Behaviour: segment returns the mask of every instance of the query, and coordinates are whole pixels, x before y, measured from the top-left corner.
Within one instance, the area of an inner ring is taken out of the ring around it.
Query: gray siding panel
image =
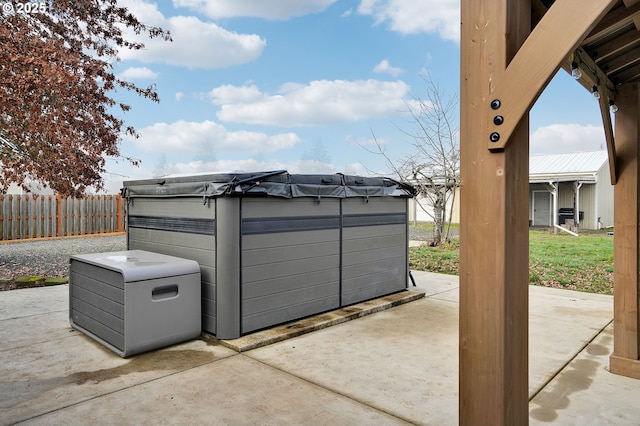
[[[252,235],[252,236],[243,238],[242,245],[244,253],[250,253],[251,250],[268,250],[299,246],[299,248],[303,248],[309,245],[327,243],[338,244],[339,236],[336,231],[332,232],[324,230],[322,231],[315,231],[275,234]]]
[[[337,280],[333,282],[324,282],[318,285],[312,286],[292,286],[284,292],[270,292],[263,296],[244,300],[243,311],[247,316],[258,314],[267,314],[271,311],[281,309],[287,306],[296,305],[309,302],[316,300],[330,299],[333,295],[337,295],[338,285]],[[283,298],[286,298],[287,303],[283,306]]]
[[[372,197],[368,198],[343,199],[344,214],[363,214],[386,213],[407,213],[407,200],[405,199],[393,197]]]
[[[277,278],[281,278],[292,275],[299,275],[306,272],[321,271],[328,271],[339,267],[339,254],[326,256],[288,261],[269,264],[265,264],[251,267],[243,267],[242,274],[244,284],[256,281],[260,281]]]
[[[277,294],[280,298],[285,292],[296,291],[299,289],[307,289],[315,287],[320,287],[329,284],[334,286],[334,291],[338,291],[339,285],[339,270],[335,268],[328,271],[307,272],[297,275],[290,275],[286,277],[278,277],[273,279],[257,281],[243,285],[243,298],[248,301],[255,298],[259,298],[270,295]]]
[[[405,247],[407,244],[405,234],[395,234],[382,233],[382,235],[366,235],[372,232],[366,233],[366,229],[352,229],[345,233],[349,239],[345,239],[343,245],[343,254],[346,255],[353,252],[359,252],[370,248],[391,247]]]
[[[187,197],[183,198],[135,198],[129,203],[128,210],[129,214],[133,215],[148,216],[164,216],[180,218],[200,218],[215,219],[215,214],[214,203],[208,203],[204,205],[201,197]]]
[[[91,318],[97,322],[120,334],[124,334],[124,319],[113,315],[110,313],[79,299],[74,298],[73,305],[73,311],[72,315],[81,314]],[[103,337],[93,329],[89,328],[87,329],[100,337]]]
[[[73,313],[74,323],[122,351],[124,350],[124,334],[116,331],[111,328],[104,325],[97,321],[93,318],[77,311]]]
[[[242,332],[246,333],[269,326],[326,311],[339,307],[340,265],[340,200],[321,199],[320,203],[313,199],[277,200],[269,199],[263,200],[243,199],[242,262]]]
[[[215,235],[215,220],[208,218],[177,218],[165,216],[150,216],[128,215],[128,228],[139,228],[159,230],[175,232],[209,235]]]
[[[111,313],[117,317],[124,320],[124,304],[113,300],[103,296],[86,288],[87,287],[94,289],[93,285],[86,286],[86,283],[79,284],[79,280],[73,278],[74,285],[71,291],[72,297],[75,299],[81,300],[91,305],[99,307],[104,310]]]
[[[242,235],[265,234],[270,234],[276,232],[293,232],[337,229],[340,225],[340,217],[336,215],[324,216],[292,217],[288,216],[280,218],[253,218],[243,219],[242,226]]]
[[[342,274],[342,305],[348,305],[406,289],[408,269],[407,227],[406,223],[407,213],[407,201],[403,200],[385,198],[383,199],[370,199],[368,203],[364,203],[359,200],[345,200],[343,211],[344,217],[352,217],[350,224],[355,225],[362,215],[371,215],[372,219],[360,220],[361,226],[350,226],[343,229]],[[374,218],[379,214],[379,220]]]
[[[362,263],[345,269],[343,276],[343,304],[346,305],[403,290],[406,288],[406,266],[403,265],[404,256],[392,258],[366,263]]]
[[[249,198],[243,199],[243,210],[242,215],[243,219],[254,218],[266,218],[316,216],[339,215],[340,200],[328,198],[321,198],[319,204],[316,198],[308,198],[286,199],[264,198]]]
[[[323,242],[311,242],[304,244],[293,244],[289,246],[281,246],[256,249],[244,250],[243,255],[243,266],[248,267],[273,264],[288,261],[292,261],[306,259],[311,259],[336,253],[338,241],[334,237],[333,241]]]
[[[273,325],[278,324],[308,316],[317,313],[324,312],[335,309],[339,306],[339,296],[336,294],[322,299],[315,300],[311,300],[298,304],[290,304],[271,311],[268,314],[260,313],[252,315],[243,316],[242,329],[242,333],[247,333]]]
[[[146,250],[195,260],[200,264],[202,276],[202,312],[203,330],[229,339],[239,329],[242,334],[379,296],[406,289],[407,269],[407,202],[405,198],[388,197],[326,198],[308,197],[289,199],[272,198],[226,197],[210,200],[203,206],[201,197],[167,198],[142,198],[133,198],[128,211],[134,219],[128,233],[128,248]]]
[[[109,281],[101,281],[84,274],[79,274],[77,271],[78,267],[74,267],[74,270],[70,273],[70,278],[74,285],[72,289],[72,295],[76,288],[81,289],[90,289],[90,291],[102,297],[119,304],[124,305],[124,290],[122,286],[118,287],[118,286],[111,285]],[[122,275],[117,274],[121,284],[122,281]],[[119,284],[115,280],[114,283]]]
[[[128,233],[128,250],[139,249],[193,260],[198,262],[200,267],[202,286],[202,329],[215,335],[216,315],[215,252],[215,237],[211,235],[203,235],[138,228],[129,228]],[[140,200],[135,200],[138,205],[143,204]]]
[[[111,287],[115,286],[117,288],[124,289],[124,280],[122,274],[118,272],[102,268],[98,269],[94,266],[84,262],[80,262],[72,259],[70,265],[70,270],[81,277],[81,279],[88,278],[94,280],[99,281],[105,285]],[[97,277],[96,274],[100,274]]]

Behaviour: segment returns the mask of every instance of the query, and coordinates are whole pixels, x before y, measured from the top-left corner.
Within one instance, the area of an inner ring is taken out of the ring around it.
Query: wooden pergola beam
[[[588,2],[581,0],[556,0],[521,47],[501,78],[490,80],[492,95],[490,102],[491,108],[487,108],[485,117],[487,145],[490,150],[500,150],[504,149],[519,121],[530,109],[562,63],[579,45],[585,37],[615,3],[615,0]]]

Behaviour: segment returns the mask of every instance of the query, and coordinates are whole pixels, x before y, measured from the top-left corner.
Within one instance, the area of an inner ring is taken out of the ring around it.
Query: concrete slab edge
[[[425,290],[409,289],[400,292],[348,306],[332,311],[312,316],[246,335],[236,339],[219,340],[219,344],[238,352],[243,352],[258,348],[342,323],[391,308],[400,305],[414,301],[425,297]],[[205,338],[213,338],[212,335]]]

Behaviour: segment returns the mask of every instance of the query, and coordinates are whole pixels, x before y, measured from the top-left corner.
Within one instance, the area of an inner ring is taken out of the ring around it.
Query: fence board
[[[8,240],[85,235],[106,233],[121,232],[125,229],[125,210],[120,195],[93,195],[78,199],[66,198],[59,196],[29,195],[0,195],[0,240]]]

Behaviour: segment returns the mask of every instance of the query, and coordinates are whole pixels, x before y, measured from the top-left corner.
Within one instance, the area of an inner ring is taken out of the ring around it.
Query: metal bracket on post
[[[501,137],[500,133],[498,131],[494,131],[489,134],[489,139],[492,144],[496,144],[500,141]],[[501,108],[502,104],[501,99],[495,99],[491,101],[490,106],[491,110],[497,111]],[[496,113],[493,118],[493,123],[497,126],[501,126],[504,122],[504,117],[501,115]],[[490,145],[489,150],[492,152],[499,152],[504,150],[504,144],[493,149]]]

